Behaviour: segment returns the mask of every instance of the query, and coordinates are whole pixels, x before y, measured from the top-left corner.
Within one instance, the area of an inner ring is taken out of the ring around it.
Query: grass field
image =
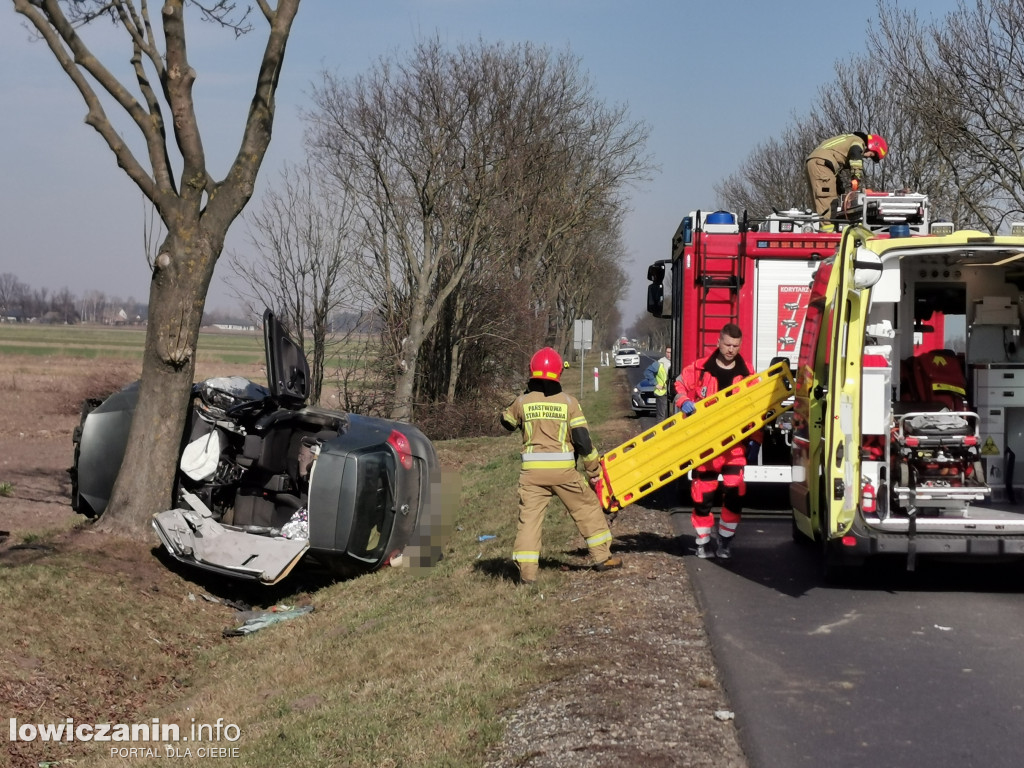
[[[20,355],[39,357],[64,357],[94,359],[115,359],[141,362],[145,333],[145,328],[131,327],[118,328],[97,326],[79,326],[20,324],[2,323],[0,327],[0,354]],[[204,363],[247,364],[261,364],[264,356],[262,332],[205,331],[201,333],[199,345],[199,361]]]
[[[539,588],[517,588],[509,555],[515,534],[520,439],[511,436],[437,442],[449,489],[456,489],[454,530],[441,564],[425,573],[396,568],[337,583],[299,581],[276,590],[244,591],[186,570],[174,571],[146,551],[134,565],[126,548],[89,532],[90,546],[46,549],[47,533],[32,542],[44,554],[4,568],[0,597],[13,620],[0,627],[0,706],[24,722],[98,721],[178,724],[227,722],[237,726],[241,736],[236,742],[204,745],[239,747],[239,766],[338,765],[354,767],[482,766],[488,748],[501,738],[500,712],[557,673],[545,656],[546,643],[559,628],[594,612],[596,596],[565,599],[572,580],[602,577],[577,568],[587,563],[582,540],[557,501],[547,519]],[[142,330],[0,326],[0,350],[17,349],[21,355],[129,358],[140,353]],[[621,372],[605,368],[596,394],[589,373],[582,401],[598,446],[606,450],[624,439],[631,426]],[[218,631],[231,622],[231,611],[199,598],[205,593],[264,605],[313,604],[315,612],[246,637],[224,639]],[[76,742],[49,745],[16,757],[84,766],[125,765],[104,746]],[[249,363],[262,361],[262,337],[204,333],[200,353],[228,362],[245,355]],[[571,369],[563,375],[566,391],[580,396],[580,371]],[[185,766],[207,763],[195,748],[175,764]]]

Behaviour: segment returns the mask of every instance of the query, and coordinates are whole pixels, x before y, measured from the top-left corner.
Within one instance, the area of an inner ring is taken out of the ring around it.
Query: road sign
[[[574,349],[578,351],[584,351],[592,348],[592,329],[593,321],[588,319],[574,320]]]

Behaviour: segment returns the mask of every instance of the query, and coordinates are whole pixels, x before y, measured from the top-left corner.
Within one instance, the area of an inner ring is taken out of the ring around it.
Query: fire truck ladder
[[[703,289],[698,308],[698,355],[714,348],[724,324],[739,322],[739,292],[743,282],[741,254],[736,251],[729,253],[709,253],[709,243],[705,240],[700,251],[696,282]]]
[[[602,477],[597,489],[599,499],[606,512],[613,513],[667,484],[686,475],[689,471],[713,459],[741,441],[749,438],[784,412],[791,410],[794,385],[788,362],[782,361],[696,403],[697,411],[688,417],[681,413],[676,414],[636,437],[607,452],[601,457]]]

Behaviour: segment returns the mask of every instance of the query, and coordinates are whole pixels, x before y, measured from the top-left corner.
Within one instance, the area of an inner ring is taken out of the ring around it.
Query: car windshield
[[[619,355],[633,355],[637,354],[635,349],[629,348],[624,348],[619,351]]]

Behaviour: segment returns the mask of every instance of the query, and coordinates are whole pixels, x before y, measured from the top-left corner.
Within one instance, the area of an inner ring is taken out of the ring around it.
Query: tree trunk
[[[175,481],[195,370],[197,344],[207,292],[217,252],[206,237],[196,236],[190,240],[172,234],[167,237],[157,258],[150,289],[148,321],[143,362],[142,386],[130,430],[128,445],[145,446],[145,450],[127,451],[107,508],[97,525],[99,529],[139,538],[144,537],[152,514],[175,506]]]

